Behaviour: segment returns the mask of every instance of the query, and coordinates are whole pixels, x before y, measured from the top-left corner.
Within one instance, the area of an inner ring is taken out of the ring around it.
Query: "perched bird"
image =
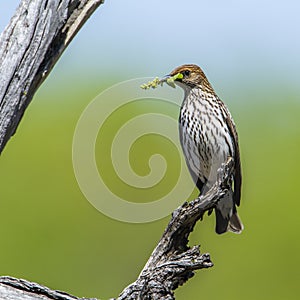
[[[219,200],[215,208],[216,222],[216,226],[215,230],[219,234],[229,231],[239,233],[243,230],[243,226],[238,216],[236,206],[239,206],[241,194],[241,180],[242,182],[238,137],[235,125],[229,110],[217,95],[200,67],[192,64],[188,64],[175,68],[167,77],[171,78],[175,78],[175,83],[184,89],[184,98],[180,112],[179,123],[180,141],[190,173],[198,189],[203,193],[207,192],[217,179],[217,172],[221,165],[227,161],[230,156],[234,162],[234,171],[232,172],[233,186],[231,190],[227,196]]]

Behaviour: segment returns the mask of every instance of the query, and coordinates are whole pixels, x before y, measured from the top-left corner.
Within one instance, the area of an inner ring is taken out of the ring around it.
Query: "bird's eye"
[[[185,77],[189,77],[190,75],[190,71],[189,70],[185,70],[182,72]]]

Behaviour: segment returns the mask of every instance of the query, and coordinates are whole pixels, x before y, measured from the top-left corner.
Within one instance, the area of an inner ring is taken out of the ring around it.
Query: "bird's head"
[[[193,88],[197,86],[201,86],[202,84],[207,85],[209,85],[208,81],[204,73],[200,67],[196,65],[192,64],[188,64],[177,67],[170,74],[165,77],[170,78],[172,77],[175,78],[174,82],[178,84],[180,86],[184,88],[187,87]]]

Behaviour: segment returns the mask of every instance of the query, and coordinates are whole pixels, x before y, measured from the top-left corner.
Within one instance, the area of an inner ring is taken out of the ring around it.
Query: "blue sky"
[[[73,73],[87,69],[100,76],[104,74],[117,74],[123,79],[141,76],[153,76],[164,74],[175,66],[185,63],[197,63],[216,81],[223,81],[230,83],[239,80],[251,82],[257,76],[267,81],[286,82],[295,86],[299,86],[300,50],[300,20],[299,16],[300,2],[296,0],[280,1],[240,1],[236,0],[226,1],[177,1],[163,1],[153,0],[149,2],[137,0],[121,1],[112,1],[106,0],[104,5],[100,6],[76,37],[62,57],[57,66],[59,70]],[[19,1],[0,1],[0,30],[3,30]]]

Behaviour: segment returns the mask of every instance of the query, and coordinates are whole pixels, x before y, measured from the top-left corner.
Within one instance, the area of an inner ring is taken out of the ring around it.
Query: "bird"
[[[179,132],[180,142],[189,171],[195,184],[199,190],[201,195],[205,194],[212,186],[216,182],[218,169],[230,158],[233,159],[234,165],[231,176],[233,184],[228,194],[218,201],[214,209],[215,210],[216,222],[215,230],[217,234],[222,234],[228,231],[236,233],[241,233],[244,227],[237,213],[237,208],[240,204],[242,178],[238,135],[234,121],[228,109],[224,103],[217,95],[201,68],[194,64],[186,64],[176,68],[165,77],[170,78],[174,78],[174,83],[184,90],[184,98],[181,106],[179,118]]]

